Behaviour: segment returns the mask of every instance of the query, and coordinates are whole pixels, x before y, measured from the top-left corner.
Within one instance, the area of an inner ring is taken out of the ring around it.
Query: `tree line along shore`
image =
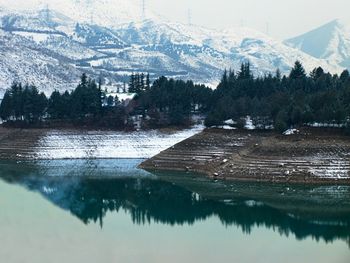
[[[119,97],[123,97],[120,92],[113,96],[103,89],[103,84],[89,78],[83,73],[79,84],[73,91],[61,93],[55,90],[49,98],[34,86],[15,82],[6,92],[0,106],[0,116],[6,126],[21,126],[32,127],[58,125],[70,125],[114,128],[119,129],[135,129],[135,119],[140,122],[139,128],[183,127],[191,125],[192,114],[199,114],[205,117],[205,125],[209,127],[223,125],[226,120],[231,120],[231,125],[237,128],[243,127],[245,119],[249,116],[257,129],[273,129],[282,132],[290,128],[297,128],[307,125],[318,124],[331,125],[342,128],[346,132],[350,131],[350,73],[345,69],[340,75],[327,73],[320,67],[307,74],[301,62],[297,61],[288,76],[282,76],[278,69],[275,74],[268,74],[264,76],[253,76],[249,63],[243,63],[239,71],[225,70],[219,85],[213,90],[206,86],[188,81],[177,80],[160,77],[151,83],[149,75],[139,74],[132,74],[127,90],[124,86],[123,93],[132,94],[128,103],[124,103]]]

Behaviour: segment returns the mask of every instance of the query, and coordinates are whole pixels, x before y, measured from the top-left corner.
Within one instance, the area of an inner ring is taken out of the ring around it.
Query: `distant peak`
[[[333,28],[345,28],[347,23],[344,20],[340,19],[335,19],[327,23],[320,27],[320,28],[324,27]]]
[[[335,26],[343,24],[341,20],[342,19],[335,19],[325,24],[326,25],[334,25]]]

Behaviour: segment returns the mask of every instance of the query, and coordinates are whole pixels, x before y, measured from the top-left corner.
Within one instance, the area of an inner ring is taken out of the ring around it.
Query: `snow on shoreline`
[[[287,135],[286,136],[290,135],[294,135],[299,133],[299,130],[295,129],[290,129],[286,130],[284,133],[283,131],[283,135]]]
[[[152,157],[178,143],[200,132],[205,128],[201,125],[197,125],[189,129],[173,133],[165,133],[158,131],[125,132],[99,131],[90,131],[81,133],[61,131],[54,131],[47,133],[44,137],[40,139],[37,145],[34,149],[34,154],[33,159],[45,159],[49,160],[58,159],[102,159],[115,158],[144,159]]]

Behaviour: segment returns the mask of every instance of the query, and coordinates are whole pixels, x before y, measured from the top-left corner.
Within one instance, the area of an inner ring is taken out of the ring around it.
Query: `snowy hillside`
[[[3,42],[1,55],[3,59],[0,63],[0,88],[4,89],[14,80],[35,83],[43,90],[49,92],[55,89],[72,89],[78,80],[79,75],[84,72],[95,78],[102,78],[108,84],[125,82],[132,72],[149,72],[153,78],[163,75],[176,78],[189,79],[214,86],[218,83],[224,68],[238,69],[242,62],[250,61],[255,74],[262,75],[280,69],[283,73],[287,73],[296,60],[301,60],[308,71],[320,65],[327,71],[338,72],[342,69],[335,63],[328,63],[278,42],[263,34],[248,28],[232,28],[226,31],[219,31],[196,26],[170,22],[149,11],[144,15],[137,0],[50,0],[48,5],[39,0],[21,1],[0,0],[0,41]]]
[[[76,83],[81,73],[75,68],[66,63],[62,63],[56,58],[54,54],[50,54],[52,51],[44,49],[33,41],[29,40],[28,38],[13,34],[10,34],[0,30],[0,93],[3,93],[5,88],[9,86],[14,80],[23,81],[32,84],[37,84],[42,89],[49,91],[53,91],[54,87],[62,90],[67,89],[67,83]]]
[[[350,27],[346,25],[346,24],[339,20],[335,20],[333,21],[313,30],[302,35],[285,41],[286,44],[292,47],[297,48],[306,53],[316,58],[325,59],[334,64],[338,64],[344,67],[350,68]]]
[[[138,21],[143,19],[143,14],[139,0],[17,0],[13,1],[9,0],[0,0],[0,8],[14,12],[33,11],[49,9],[65,15],[75,21],[82,23],[91,23],[101,25],[101,26],[112,27],[117,24],[133,21]],[[146,16],[153,19],[157,17],[154,14],[147,10]]]

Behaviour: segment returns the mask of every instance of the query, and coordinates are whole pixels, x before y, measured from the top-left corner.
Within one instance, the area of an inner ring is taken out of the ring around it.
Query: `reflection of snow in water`
[[[64,132],[60,131],[50,132],[39,141],[35,149],[33,158],[38,159],[72,159],[95,158],[149,158],[174,145],[198,133],[203,130],[203,126],[198,125],[190,129],[172,133],[164,133],[157,131],[130,132],[132,133],[105,131],[107,132],[94,131],[86,132],[79,134],[72,132]]]
[[[27,177],[33,176],[48,177],[92,177],[96,178],[117,177],[135,177],[152,176],[148,172],[138,169],[137,166],[145,159],[81,159],[59,160],[38,160],[34,162],[23,162],[21,165],[28,167]],[[53,189],[42,189],[46,192],[50,192]]]

